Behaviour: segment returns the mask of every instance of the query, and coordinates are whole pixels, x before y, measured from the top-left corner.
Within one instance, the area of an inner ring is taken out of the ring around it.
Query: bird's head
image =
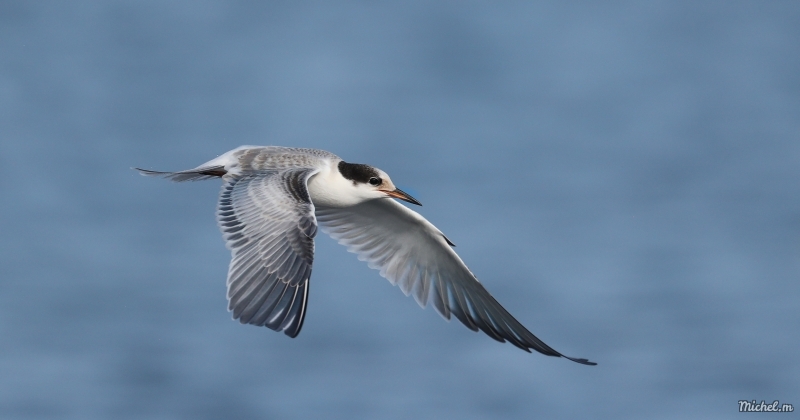
[[[421,203],[395,186],[388,175],[384,171],[365,164],[355,164],[342,161],[338,165],[339,173],[352,184],[353,192],[363,199],[385,198],[389,197],[396,198],[421,206]]]

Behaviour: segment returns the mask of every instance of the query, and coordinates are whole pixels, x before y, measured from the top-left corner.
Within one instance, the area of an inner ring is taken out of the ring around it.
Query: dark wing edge
[[[472,331],[482,331],[490,337],[500,342],[508,342],[529,353],[532,349],[547,356],[562,357],[577,363],[591,366],[598,365],[585,358],[575,358],[562,354],[546,344],[532,333],[504,308],[473,275],[469,273],[473,281],[466,282],[444,276],[437,270],[437,274],[429,279],[433,282],[429,288],[434,292],[429,300],[440,315],[446,319],[450,319],[449,314],[453,314],[459,321]],[[424,301],[420,305],[425,308]],[[386,277],[382,271],[381,276]]]
[[[497,339],[496,335],[500,336],[499,342],[506,340],[515,346],[528,352],[532,349],[545,355],[557,357],[563,357],[576,363],[593,366],[598,364],[585,358],[575,358],[562,354],[546,344],[527,329],[512,315],[476,280],[476,287],[473,293],[465,292],[464,300],[475,300],[480,303],[467,302],[469,318],[485,333],[491,337]],[[459,318],[461,322],[468,326],[463,319]]]
[[[288,198],[284,192],[275,192],[281,188],[306,188],[306,182],[311,173],[310,169],[278,172],[253,174],[229,179],[222,187],[217,214],[220,228],[232,254],[227,283],[228,309],[240,323],[266,327],[276,331],[282,331],[292,339],[298,335],[303,325],[306,312],[313,256],[313,239],[316,233],[316,222],[313,207],[306,192],[296,190],[289,207],[270,201],[274,198]],[[279,219],[288,219],[287,223],[279,223],[273,220],[259,222],[262,212],[277,215]],[[250,188],[257,182],[256,193]]]

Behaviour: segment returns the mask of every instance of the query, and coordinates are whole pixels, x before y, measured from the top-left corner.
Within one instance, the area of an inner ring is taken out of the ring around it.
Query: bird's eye
[[[381,184],[381,179],[377,177],[371,177],[368,182],[369,182],[370,185],[376,186]]]

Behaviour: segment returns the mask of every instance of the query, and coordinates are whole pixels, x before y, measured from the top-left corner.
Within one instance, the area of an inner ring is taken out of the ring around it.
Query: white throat
[[[308,188],[310,199],[315,206],[338,207],[349,207],[371,199],[379,198],[380,195],[364,187],[358,188],[353,185],[353,181],[344,178],[339,171],[337,165],[338,162],[329,162],[326,166],[308,180]]]

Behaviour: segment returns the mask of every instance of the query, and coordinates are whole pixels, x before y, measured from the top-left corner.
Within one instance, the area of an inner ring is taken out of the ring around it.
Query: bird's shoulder
[[[321,167],[327,163],[341,160],[337,155],[320,149],[297,148],[274,146],[242,146],[225,154],[224,165],[231,175],[240,175],[261,172],[283,171],[297,169],[313,169]]]
[[[338,156],[324,150],[274,146],[262,146],[260,147],[253,147],[241,148],[232,156],[242,172],[275,171],[280,171],[290,169],[308,169],[317,168],[328,162],[341,160]]]

